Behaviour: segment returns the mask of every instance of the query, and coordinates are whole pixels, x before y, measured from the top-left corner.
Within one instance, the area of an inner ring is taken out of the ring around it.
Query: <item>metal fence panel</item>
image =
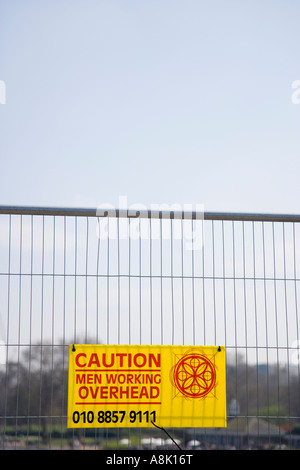
[[[66,429],[68,343],[213,345],[225,344],[227,353],[227,389],[228,427],[224,429],[174,429],[169,431],[183,448],[268,448],[276,446],[298,447],[300,442],[299,329],[300,216],[294,215],[242,214],[196,213],[106,211],[75,209],[0,207],[0,334],[0,440],[2,448],[174,448],[174,443],[159,429],[71,430]]]

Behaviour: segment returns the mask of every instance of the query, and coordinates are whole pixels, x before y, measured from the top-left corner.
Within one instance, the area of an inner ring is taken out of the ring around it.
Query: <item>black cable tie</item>
[[[75,346],[73,343],[72,351],[75,352],[76,351]]]
[[[219,352],[221,352],[221,346],[219,346],[218,349]]]
[[[168,432],[162,427],[158,426],[152,421],[151,420],[152,425],[159,429],[160,429],[166,433],[167,435],[173,442],[178,448],[179,450],[183,450],[180,447]]]

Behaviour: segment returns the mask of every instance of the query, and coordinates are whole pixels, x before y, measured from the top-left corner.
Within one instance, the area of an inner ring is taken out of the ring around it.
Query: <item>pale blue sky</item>
[[[300,80],[299,46],[300,42],[300,2],[296,0],[158,0],[0,0],[0,79],[6,83],[6,105],[0,105],[0,204],[75,206],[96,206],[104,203],[117,204],[120,196],[126,195],[129,205],[139,203],[148,206],[159,203],[204,204],[205,210],[300,213],[300,106],[291,102],[293,80]]]

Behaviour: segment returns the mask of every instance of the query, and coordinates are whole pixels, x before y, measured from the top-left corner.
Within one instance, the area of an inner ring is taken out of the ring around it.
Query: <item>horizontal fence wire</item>
[[[227,429],[187,428],[168,430],[182,448],[268,448],[277,447],[298,448],[300,443],[299,330],[300,232],[300,215],[253,214],[99,209],[30,208],[1,206],[0,211],[0,381],[2,393],[0,399],[0,440],[2,448],[174,448],[174,443],[157,429],[121,429],[71,430],[66,427],[67,395],[68,345],[74,343],[190,345],[226,345]]]

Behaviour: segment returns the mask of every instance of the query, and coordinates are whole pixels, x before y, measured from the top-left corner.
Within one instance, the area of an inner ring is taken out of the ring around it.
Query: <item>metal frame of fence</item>
[[[226,429],[174,429],[168,431],[185,448],[266,448],[279,447],[296,448],[300,446],[299,329],[300,215],[223,213],[163,210],[55,208],[0,206],[0,381],[2,393],[0,399],[0,444],[2,448],[156,448],[175,448],[158,429],[134,430],[66,430],[68,343],[225,345],[227,357],[227,389],[228,425]]]

